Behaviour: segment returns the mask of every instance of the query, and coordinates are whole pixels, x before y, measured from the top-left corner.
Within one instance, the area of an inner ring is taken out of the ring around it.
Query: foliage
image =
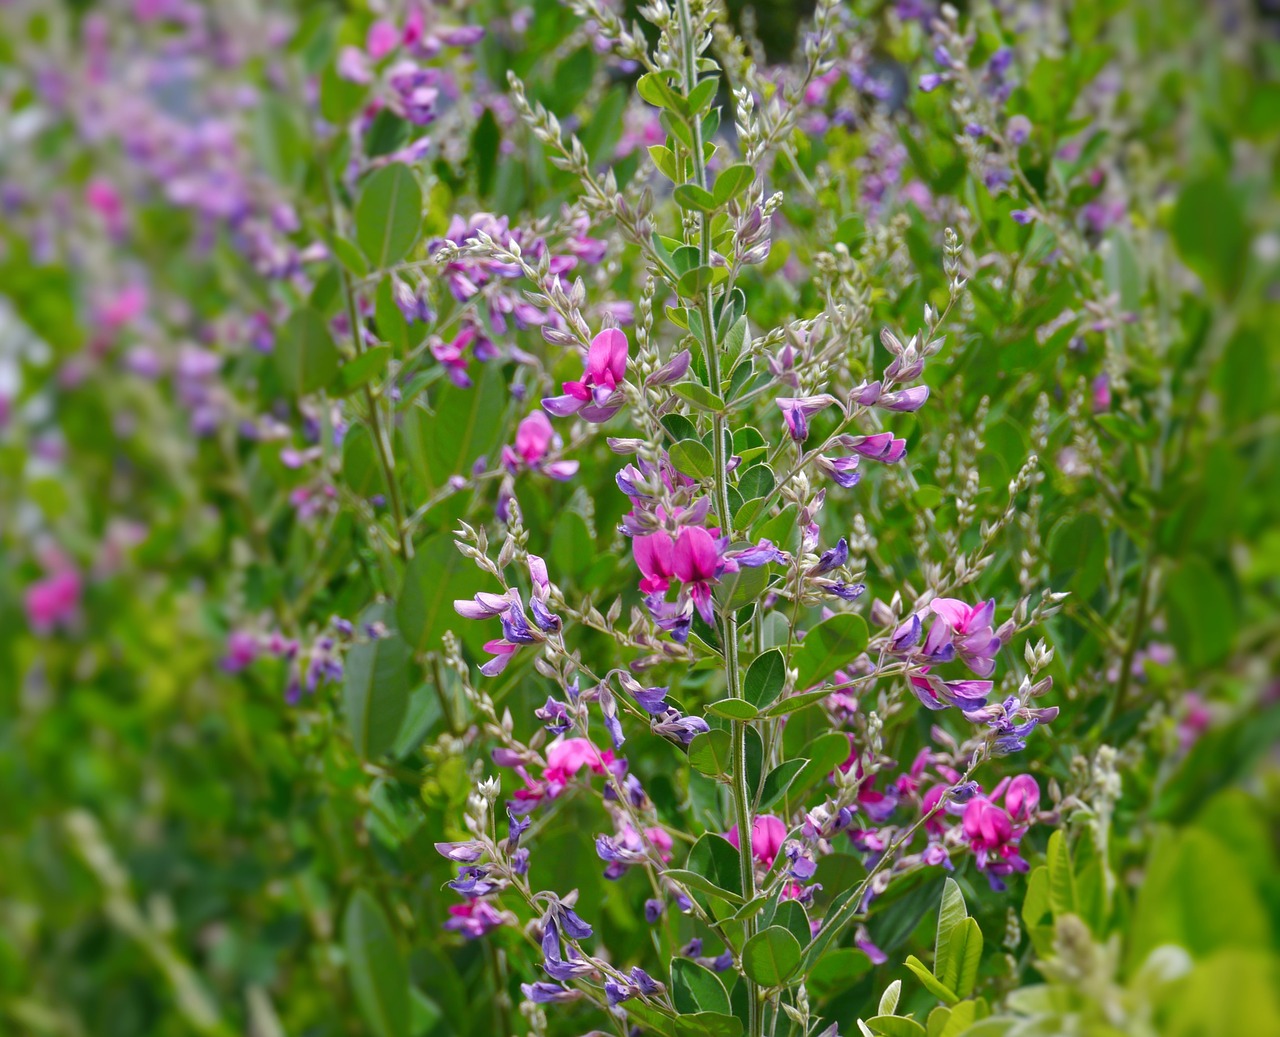
[[[1060,5],[827,2],[802,20],[785,5],[534,3],[216,5],[184,0],[15,1],[0,10],[0,609],[0,1030],[36,1034],[473,1034],[542,1033],[995,1035],[1280,1033],[1280,891],[1275,855],[1280,350],[1277,346],[1280,22],[1257,6],[1106,0]]]

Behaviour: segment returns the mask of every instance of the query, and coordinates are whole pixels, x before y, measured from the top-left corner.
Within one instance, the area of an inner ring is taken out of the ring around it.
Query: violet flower
[[[839,402],[834,397],[826,393],[807,397],[780,397],[775,401],[781,410],[791,438],[797,442],[802,442],[809,437],[809,420],[824,409]]]

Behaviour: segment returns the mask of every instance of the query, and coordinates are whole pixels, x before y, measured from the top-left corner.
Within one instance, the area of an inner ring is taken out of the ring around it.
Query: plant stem
[[[739,841],[741,893],[746,902],[755,898],[756,888],[752,842],[751,793],[747,779],[746,722],[733,721],[731,731],[732,770],[730,792]],[[713,415],[713,453],[716,497],[715,504],[722,535],[731,535],[733,517],[730,509],[726,449],[726,419],[723,413]],[[721,607],[722,646],[728,694],[732,698],[743,698],[738,656],[738,618],[726,600]],[[703,291],[700,304],[704,328],[708,380],[717,396],[722,392],[719,347],[710,287]],[[689,94],[696,84],[696,49],[688,0],[677,0],[683,52],[685,94]],[[748,1006],[747,1037],[764,1037],[764,1020],[758,985],[744,974]],[[695,112],[690,120],[693,143],[693,167],[697,185],[707,189],[708,182],[700,115]],[[711,249],[710,227],[707,213],[700,213],[698,224],[698,247],[701,264],[709,266]],[[756,932],[756,919],[753,915],[744,924],[744,939],[750,939]]]
[[[412,544],[406,534],[404,510],[396,475],[390,440],[381,422],[377,400],[371,386],[366,382],[362,392],[368,409],[368,419],[370,431],[387,486],[387,494],[400,555],[405,562],[412,558]],[[340,263],[338,268],[347,317],[356,353],[361,356],[366,350],[363,330],[349,273]],[[326,167],[324,176],[329,212],[330,225],[334,233],[341,233],[337,220],[337,206],[331,175]]]

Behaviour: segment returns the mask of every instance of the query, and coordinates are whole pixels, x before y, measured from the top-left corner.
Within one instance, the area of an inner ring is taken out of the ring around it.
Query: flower
[[[995,605],[994,598],[973,607],[955,598],[935,598],[929,605],[930,610],[944,622],[955,637],[954,643],[957,655],[975,673],[982,677],[989,677],[995,670],[994,656],[1002,646],[992,629]]]
[[[589,347],[582,379],[563,383],[564,395],[544,398],[541,405],[550,413],[561,418],[576,414],[593,424],[610,420],[622,407],[622,395],[619,388],[625,377],[629,345],[625,334],[617,328],[606,328],[594,337]]]
[[[808,438],[810,418],[838,401],[828,393],[805,397],[780,397],[775,401],[781,410],[790,435],[793,440],[801,442]]]
[[[755,860],[766,868],[771,867],[787,836],[787,827],[782,820],[772,815],[760,815],[755,818],[752,824],[752,855]],[[735,848],[740,849],[738,827],[736,823],[725,836]]]
[[[1005,887],[1002,878],[1016,871],[1028,871],[1028,864],[1019,856],[1017,843],[1021,833],[1015,829],[1010,815],[985,796],[977,796],[967,804],[962,820],[962,833],[974,851],[978,869],[987,873],[992,888],[1002,892]]]
[[[28,586],[24,596],[24,605],[28,620],[33,631],[39,634],[49,634],[56,627],[69,625],[78,615],[82,592],[81,576],[73,568],[65,567]]]
[[[675,576],[674,559],[675,544],[669,534],[664,531],[660,531],[651,534],[633,537],[632,542],[633,557],[643,577],[638,586],[643,593],[657,593],[664,592],[669,588],[671,578]]]
[[[683,527],[676,540],[673,553],[673,573],[688,589],[695,606],[703,620],[709,624],[714,623],[714,612],[712,606],[711,587],[717,580],[720,558],[715,539],[704,527]]]
[[[1027,823],[1035,813],[1039,805],[1040,791],[1036,780],[1030,774],[1019,774],[1011,780],[1005,793],[1005,808],[1014,822]]]

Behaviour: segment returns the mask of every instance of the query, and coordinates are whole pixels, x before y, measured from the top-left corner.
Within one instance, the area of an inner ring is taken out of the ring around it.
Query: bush
[[[4,153],[0,385],[3,834],[2,1017],[19,1033],[347,1034],[982,1035],[1280,1033],[1276,819],[1277,384],[1277,22],[1268,13],[1132,0],[1086,0],[1066,8],[819,2],[782,61],[793,18],[685,0],[623,12],[598,1],[247,9],[164,0],[53,7],[22,0],[3,10]]]

